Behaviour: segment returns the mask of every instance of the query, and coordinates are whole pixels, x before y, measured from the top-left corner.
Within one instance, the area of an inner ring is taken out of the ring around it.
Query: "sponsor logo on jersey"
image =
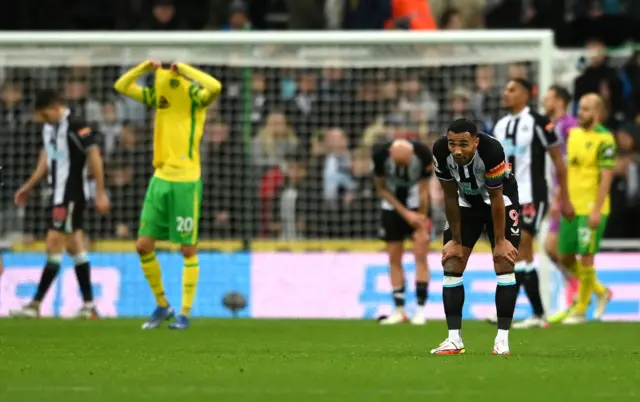
[[[158,108],[163,109],[169,108],[170,106],[170,105],[166,97],[164,96],[160,96],[158,103]]]

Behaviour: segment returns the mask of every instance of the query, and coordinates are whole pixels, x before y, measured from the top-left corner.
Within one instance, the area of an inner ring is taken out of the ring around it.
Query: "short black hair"
[[[471,136],[477,136],[479,131],[478,130],[477,124],[473,121],[469,119],[465,118],[458,118],[451,123],[448,128],[446,133],[451,132],[455,134],[459,134],[469,132]]]
[[[560,85],[554,84],[556,85],[552,85],[549,89],[555,92],[556,96],[558,97],[567,105],[572,101],[572,97],[569,91],[566,87]]]
[[[454,7],[447,7],[442,14],[440,21],[440,26],[442,27],[446,27],[451,22],[454,17],[461,14],[460,10]]]
[[[50,89],[46,89],[38,92],[35,101],[35,109],[39,110],[50,107],[55,105],[65,103],[62,97],[57,91]]]
[[[522,78],[515,78],[511,80],[511,81],[515,82],[521,86],[526,90],[528,97],[532,97],[534,89],[532,82],[526,79]]]

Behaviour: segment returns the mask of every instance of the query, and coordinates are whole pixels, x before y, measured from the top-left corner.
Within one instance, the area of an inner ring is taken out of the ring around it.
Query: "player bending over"
[[[98,318],[97,312],[93,302],[89,260],[84,247],[83,225],[85,205],[89,197],[89,187],[87,177],[87,166],[95,180],[97,192],[95,202],[96,211],[106,213],[109,208],[109,201],[104,188],[103,163],[94,133],[85,122],[71,117],[71,112],[65,105],[61,97],[54,91],[44,90],[36,97],[35,106],[37,119],[44,123],[42,130],[43,148],[40,153],[36,168],[29,179],[15,194],[14,200],[17,206],[24,206],[37,183],[47,175],[49,184],[53,191],[51,202],[51,219],[45,242],[47,255],[47,260],[35,295],[32,301],[21,309],[9,312],[12,317],[38,317],[40,304],[58,274],[65,249],[73,260],[77,278],[84,303],[77,315],[80,318]]]
[[[201,171],[199,149],[206,116],[206,109],[215,99],[221,90],[220,81],[184,63],[173,64],[170,69],[165,69],[157,62],[145,61],[124,74],[115,84],[115,90],[155,109],[154,150],[153,165],[156,171],[149,184],[142,209],[136,247],[145,276],[155,296],[157,307],[147,322],[142,325],[144,329],[156,328],[163,322],[173,318],[175,314],[165,295],[160,266],[155,253],[156,240],[168,240],[179,245],[184,258],[182,306],[179,317],[169,327],[173,329],[186,329],[189,325],[188,317],[194,301],[199,272],[199,263],[197,254],[198,228],[202,197]],[[155,71],[154,87],[141,87],[135,83],[139,76]]]
[[[405,280],[402,262],[405,238],[413,237],[416,269],[415,287],[418,307],[411,322],[416,325],[423,325],[427,322],[424,309],[428,296],[429,269],[427,262],[427,254],[429,250],[430,227],[428,217],[429,203],[428,182],[432,169],[433,157],[430,149],[421,142],[398,139],[384,144],[375,146],[373,151],[374,169],[374,181],[377,192],[381,199],[382,216],[381,237],[386,242],[390,268],[390,273],[395,309],[393,314],[379,322],[384,325],[392,325],[409,321],[405,312]]]
[[[509,333],[518,293],[514,270],[520,238],[518,188],[515,179],[507,167],[503,148],[497,140],[483,133],[478,133],[476,123],[466,119],[457,119],[450,124],[446,135],[436,141],[433,148],[435,171],[444,191],[445,213],[448,222],[443,236],[444,246],[442,260],[444,269],[443,292],[443,301],[449,336],[437,347],[431,350],[431,354],[458,354],[466,352],[461,336],[462,318],[465,295],[463,276],[471,251],[485,229],[492,246],[495,271],[497,275],[497,285],[495,297],[498,331],[493,348],[493,354],[509,354]]]
[[[547,323],[540,294],[538,273],[534,263],[533,243],[548,209],[549,191],[546,176],[547,172],[546,153],[551,157],[558,179],[558,197],[561,201],[561,213],[570,221],[573,217],[573,208],[569,200],[567,188],[566,171],[561,148],[562,140],[552,128],[548,119],[531,110],[528,105],[531,98],[533,86],[529,81],[522,79],[515,79],[508,82],[503,93],[504,104],[510,113],[498,121],[493,131],[494,137],[500,141],[505,151],[509,168],[513,173],[518,184],[522,236],[519,248],[519,255],[515,265],[516,280],[519,286],[522,284],[533,309],[533,316],[513,325],[514,329],[523,328],[546,327]]]
[[[580,281],[577,303],[568,310],[550,318],[551,323],[562,322],[569,324],[578,324],[586,321],[585,315],[593,293],[597,294],[597,301],[594,319],[602,319],[612,293],[597,281],[594,265],[595,256],[599,250],[600,242],[605,230],[608,216],[610,212],[610,189],[616,161],[616,145],[614,137],[601,123],[606,113],[603,101],[597,94],[587,94],[580,99],[578,112],[579,126],[571,129],[567,145],[569,195],[575,208],[576,217],[572,220],[561,219],[558,245],[561,263],[571,271],[578,273]]]

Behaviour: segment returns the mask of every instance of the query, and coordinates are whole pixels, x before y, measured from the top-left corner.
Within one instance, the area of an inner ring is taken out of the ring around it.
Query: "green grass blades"
[[[206,401],[317,402],[363,402],[411,400],[459,402],[534,401],[538,402],[571,401],[640,401],[640,324],[589,324],[582,326],[555,326],[548,329],[511,331],[511,356],[491,356],[495,328],[479,322],[465,322],[463,333],[467,354],[460,356],[431,356],[428,351],[439,344],[447,334],[444,322],[430,322],[426,327],[380,327],[375,322],[355,321],[336,321],[192,320],[192,329],[173,333],[165,327],[151,331],[140,331],[141,320],[105,320],[90,322],[47,320],[0,320],[0,401],[23,402],[61,401],[68,402]]]

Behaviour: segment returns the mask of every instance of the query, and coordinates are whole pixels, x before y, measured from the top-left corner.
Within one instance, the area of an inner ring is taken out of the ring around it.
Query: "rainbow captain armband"
[[[504,160],[501,163],[489,170],[485,171],[485,186],[489,188],[497,188],[501,186],[505,175],[506,169],[506,164]]]

